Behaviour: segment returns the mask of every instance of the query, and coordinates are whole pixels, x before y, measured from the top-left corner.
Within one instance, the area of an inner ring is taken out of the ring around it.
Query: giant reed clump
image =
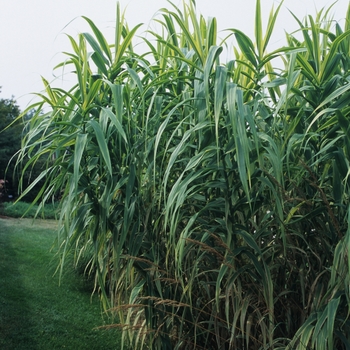
[[[31,152],[28,166],[44,156],[51,160],[38,180],[45,179],[43,193],[45,200],[59,190],[63,191],[61,216],[62,266],[67,250],[75,250],[76,258],[91,250],[91,260],[105,308],[119,314],[119,325],[124,331],[123,341],[135,348],[170,349],[345,349],[350,346],[348,241],[350,236],[349,225],[349,89],[350,12],[344,27],[331,21],[328,11],[323,10],[303,21],[295,18],[301,35],[287,35],[286,45],[270,53],[268,47],[280,6],[271,12],[266,29],[261,24],[261,2],[256,0],[255,36],[253,40],[237,29],[227,30],[235,42],[233,52],[235,59],[224,64],[220,60],[224,42],[218,44],[216,18],[205,19],[197,15],[194,1],[184,2],[183,11],[169,3],[169,9],[162,9],[156,20],[161,29],[143,38],[147,48],[143,53],[136,52],[131,42],[139,26],[129,29],[118,5],[114,43],[110,44],[90,19],[85,18],[93,32],[69,38],[73,48],[61,66],[70,67],[76,75],[76,84],[68,91],[56,88],[44,80],[45,90],[36,106],[37,113],[29,122],[29,131],[23,140],[22,159]]]

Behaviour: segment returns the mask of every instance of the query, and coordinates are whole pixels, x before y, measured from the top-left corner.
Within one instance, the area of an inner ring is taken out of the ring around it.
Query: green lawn
[[[56,236],[54,221],[42,220],[22,219],[0,219],[0,349],[5,350],[21,349],[25,350],[38,349],[120,349],[120,333],[117,329],[103,330],[95,328],[109,322],[103,316],[96,296],[91,299],[91,292],[87,290],[84,280],[72,270],[64,275],[59,287],[57,275],[53,276],[57,263],[54,252],[50,251]]]

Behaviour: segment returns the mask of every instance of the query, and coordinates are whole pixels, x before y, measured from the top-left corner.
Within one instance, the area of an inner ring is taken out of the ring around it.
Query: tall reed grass
[[[252,39],[237,29],[228,29],[229,36],[235,38],[234,60],[221,63],[220,57],[225,41],[218,44],[216,18],[206,19],[197,14],[194,1],[184,2],[182,10],[171,4],[155,20],[162,29],[143,38],[148,50],[142,53],[135,52],[132,43],[139,26],[130,29],[118,4],[114,42],[109,44],[92,20],[85,18],[92,30],[75,38],[68,36],[73,49],[59,67],[70,67],[76,75],[76,85],[67,91],[52,86],[44,79],[45,91],[35,106],[37,113],[29,122],[29,131],[23,142],[21,158],[28,168],[42,157],[47,157],[47,168],[36,180],[46,180],[40,196],[44,201],[58,191],[62,192],[61,220],[62,266],[67,252],[73,248],[77,260],[88,251],[91,256],[88,268],[94,273],[104,307],[118,314],[124,342],[136,349],[344,349],[350,348],[349,303],[349,157],[350,153],[349,90],[350,10],[343,28],[332,20],[326,8],[302,20],[295,18],[297,31],[303,35],[288,34],[285,45],[273,52],[269,52],[269,43],[281,5],[271,11],[266,28],[262,26],[261,1],[256,0],[255,35]]]

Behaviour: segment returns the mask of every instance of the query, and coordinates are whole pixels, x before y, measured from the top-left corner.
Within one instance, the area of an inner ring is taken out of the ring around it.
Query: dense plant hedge
[[[253,41],[236,28],[227,31],[235,39],[234,60],[221,64],[220,59],[224,43],[217,40],[217,24],[215,18],[206,19],[197,15],[194,1],[185,2],[182,10],[169,4],[169,9],[162,9],[157,22],[162,29],[143,38],[148,49],[140,54],[133,49],[132,40],[139,26],[129,29],[118,6],[114,42],[110,45],[91,20],[85,17],[93,32],[69,38],[73,49],[59,67],[70,67],[76,75],[76,85],[67,91],[53,87],[44,79],[46,92],[35,106],[38,112],[31,120],[22,151],[22,157],[35,148],[28,165],[49,154],[46,170],[37,178],[46,180],[42,192],[44,200],[62,190],[61,230],[63,264],[65,252],[75,248],[77,259],[88,252],[91,257],[89,268],[95,273],[104,306],[118,314],[124,343],[136,348],[169,349],[346,349],[350,346],[349,301],[349,198],[350,114],[349,103],[350,11],[343,27],[332,21],[326,9],[302,21],[295,18],[299,33],[287,35],[286,45],[270,53],[268,45],[280,7],[271,11],[266,30],[262,29],[261,2],[256,0],[255,36]]]

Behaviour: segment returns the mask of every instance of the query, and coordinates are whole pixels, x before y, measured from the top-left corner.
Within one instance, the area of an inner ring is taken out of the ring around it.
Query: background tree
[[[16,167],[17,158],[17,154],[21,148],[21,144],[23,136],[28,130],[24,128],[25,124],[24,121],[28,122],[35,114],[35,109],[28,109],[23,115],[16,101],[13,97],[10,99],[0,99],[0,179],[4,179],[3,187],[3,191],[6,191],[6,194],[12,196],[12,198],[17,197],[19,193],[19,186],[21,169]],[[42,159],[31,166],[24,170],[22,181],[22,188],[23,190],[30,186],[33,180],[39,176],[46,161],[45,159]],[[38,182],[33,188],[34,189],[25,195],[22,200],[30,201],[34,200],[40,191],[42,182]],[[37,139],[39,139],[41,135],[37,135]]]
[[[0,179],[5,179],[6,183],[7,191],[13,195],[15,194],[18,183],[14,175],[14,171],[16,160],[15,156],[21,147],[23,124],[21,119],[16,119],[20,114],[21,111],[14,98],[6,99],[0,98],[0,132],[1,130],[0,139]],[[7,127],[12,123],[11,127]]]

